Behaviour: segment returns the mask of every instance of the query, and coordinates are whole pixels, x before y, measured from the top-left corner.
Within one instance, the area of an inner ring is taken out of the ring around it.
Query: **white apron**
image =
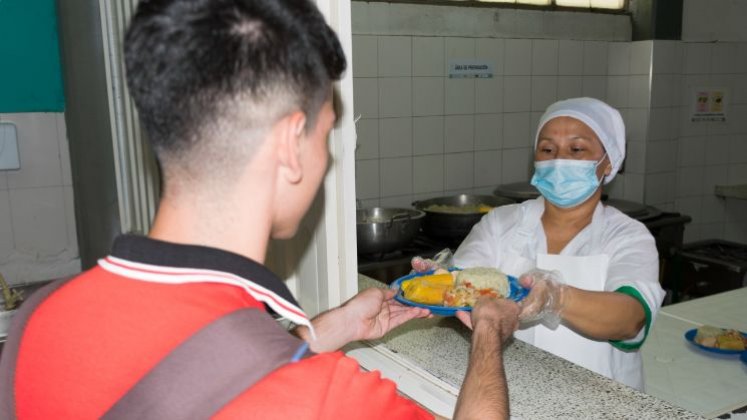
[[[588,369],[637,389],[643,390],[642,364],[639,352],[623,352],[605,341],[597,341],[586,338],[561,324],[554,331],[541,323],[515,332],[514,337]],[[528,237],[533,234],[527,229],[519,228],[513,237],[514,245],[502,259],[499,268],[506,273],[517,277],[531,269],[556,270],[562,274],[563,282],[577,288],[593,291],[604,291],[610,258],[605,254],[582,256],[550,255],[538,253],[536,262],[521,256],[523,248],[529,244]],[[592,249],[600,249],[597,245],[595,239],[601,237],[595,232],[591,232]]]

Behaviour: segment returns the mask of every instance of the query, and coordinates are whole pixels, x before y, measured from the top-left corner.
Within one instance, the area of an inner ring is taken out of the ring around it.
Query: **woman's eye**
[[[584,151],[584,149],[579,147],[574,147],[570,150],[574,153],[579,153]]]

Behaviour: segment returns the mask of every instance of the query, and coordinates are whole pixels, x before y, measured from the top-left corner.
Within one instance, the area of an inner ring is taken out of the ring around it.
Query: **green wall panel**
[[[0,0],[0,113],[37,112],[60,112],[64,110],[64,97],[60,63],[60,57],[55,0]]]

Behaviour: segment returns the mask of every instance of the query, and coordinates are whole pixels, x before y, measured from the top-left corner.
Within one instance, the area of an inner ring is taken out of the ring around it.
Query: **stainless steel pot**
[[[485,213],[476,211],[472,212],[463,211],[458,209],[476,206],[482,204],[493,207],[516,203],[508,198],[489,195],[475,195],[463,194],[458,196],[442,197],[414,202],[413,206],[417,209],[425,212],[426,216],[423,222],[423,230],[428,236],[454,242],[463,240],[478,221],[483,217]],[[432,210],[434,205],[452,206],[456,208],[454,213]]]
[[[425,213],[419,210],[400,208],[386,208],[377,207],[357,210],[357,240],[358,254],[372,254],[390,252],[407,245],[419,231]]]

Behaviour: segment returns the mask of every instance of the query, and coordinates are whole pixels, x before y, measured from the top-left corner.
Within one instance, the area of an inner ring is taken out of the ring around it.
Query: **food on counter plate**
[[[725,350],[731,350],[744,351],[747,347],[747,338],[743,337],[739,331],[731,329],[724,329],[711,326],[705,325],[698,328],[695,336],[694,341],[702,346],[722,349]]]
[[[442,213],[457,214],[483,213],[487,213],[493,209],[493,207],[485,204],[476,204],[460,206],[448,205],[434,204],[427,206],[424,210],[432,212]]]
[[[430,305],[440,305],[452,307],[458,307],[473,306],[480,296],[505,297],[509,295],[508,277],[498,269],[486,267],[476,267],[457,271],[447,274],[436,274],[418,277],[403,282],[401,286],[405,298],[414,302]]]

